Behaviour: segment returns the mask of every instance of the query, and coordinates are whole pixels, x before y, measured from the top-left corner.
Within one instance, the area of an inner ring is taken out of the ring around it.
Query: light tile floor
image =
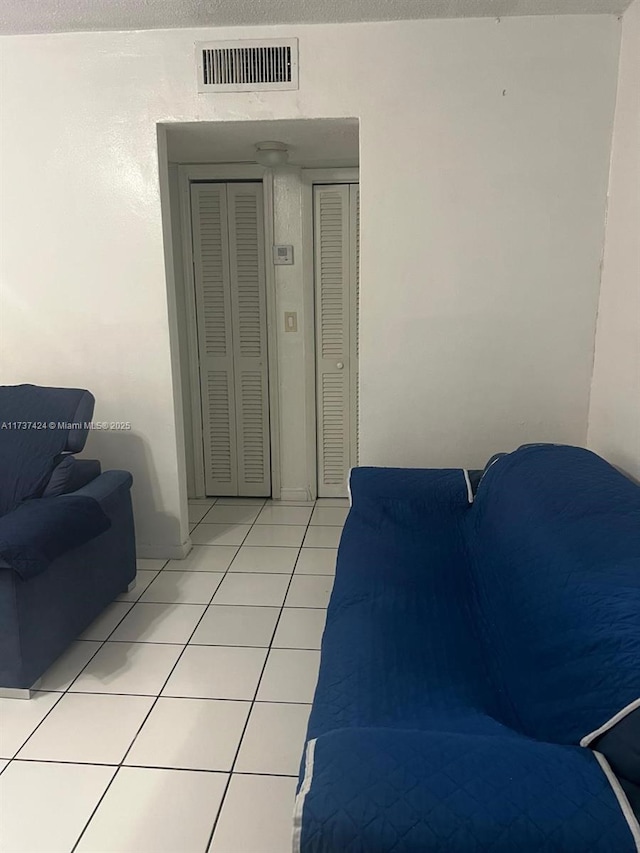
[[[318,671],[320,643],[335,570],[336,550],[348,509],[347,500],[333,499],[288,504],[258,499],[222,499],[190,502],[193,550],[184,561],[139,560],[137,587],[112,604],[46,674],[31,701],[0,699],[0,853],[289,853],[296,778]]]

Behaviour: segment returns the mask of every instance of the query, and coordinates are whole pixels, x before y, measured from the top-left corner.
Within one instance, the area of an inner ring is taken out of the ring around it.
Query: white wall
[[[590,409],[588,438],[589,446],[615,464],[640,480],[640,0],[635,0],[623,17],[622,39],[611,165],[607,227],[597,328],[595,358]]]
[[[303,270],[306,259],[303,254],[302,215],[302,183],[300,169],[288,168],[274,172],[274,239],[276,243],[294,245],[294,264],[290,266],[275,266],[275,272],[279,383],[281,483],[283,499],[306,499],[311,495],[308,473],[306,437],[308,433],[307,412],[307,379],[306,362],[309,348],[313,349],[313,337],[305,326],[305,316],[309,314],[305,299]],[[297,312],[298,332],[286,332],[284,321],[285,312]]]
[[[188,295],[185,290],[182,223],[181,218],[180,191],[177,165],[168,163],[169,185],[168,201],[170,209],[171,239],[173,254],[173,267],[176,301],[176,315],[178,334],[178,346],[180,369],[180,380],[182,392],[182,407],[187,490],[190,497],[196,495],[195,482],[190,364],[188,340],[188,318],[187,303]]]
[[[136,516],[141,551],[179,547],[185,534],[179,427],[172,412],[179,372],[171,353],[158,168],[157,122],[354,116],[360,118],[362,210],[361,254],[361,459],[364,464],[481,465],[491,453],[531,440],[585,442],[620,24],[611,16],[431,21],[207,31],[190,30],[7,37],[2,41],[3,95],[2,278],[4,285],[2,381],[74,384],[92,388],[98,400],[97,418],[132,421],[132,434],[92,436],[93,449],[107,463],[134,471]],[[300,38],[300,91],[197,96],[192,46],[196,39],[275,36]]]

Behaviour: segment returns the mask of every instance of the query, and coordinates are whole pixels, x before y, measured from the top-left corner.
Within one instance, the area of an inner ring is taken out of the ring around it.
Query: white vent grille
[[[298,89],[298,39],[287,40],[248,40],[196,43],[196,56],[198,83],[198,93],[294,89]]]

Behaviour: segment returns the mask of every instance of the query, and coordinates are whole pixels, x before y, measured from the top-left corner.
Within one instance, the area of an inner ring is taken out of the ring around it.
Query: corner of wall
[[[615,122],[619,93],[620,67],[622,52],[622,16],[617,16],[620,23],[620,30],[618,46],[618,66],[616,92],[611,123],[608,176],[603,220],[601,254],[599,270],[598,295],[598,302],[593,329],[591,375],[587,405],[587,420],[585,432],[585,444],[589,446],[592,417],[592,402],[596,364],[596,355],[603,283],[606,255],[607,235],[613,162]]]
[[[610,462],[636,478],[640,477],[640,248],[636,237],[640,226],[640,163],[637,152],[640,148],[640,103],[637,94],[640,81],[640,0],[634,0],[622,17],[621,37],[604,234],[604,248],[600,273],[600,289],[594,341],[594,354],[590,387],[587,429],[587,446],[606,457]]]
[[[166,129],[159,123],[157,127],[158,151],[158,172],[164,253],[167,307],[170,345],[170,354],[173,394],[173,418],[176,456],[178,501],[180,509],[180,543],[176,543],[177,550],[183,550],[189,543],[188,530],[187,489],[184,425],[182,410],[183,405],[182,400],[176,295],[176,287],[174,267],[172,225],[170,203],[170,180],[168,158]]]

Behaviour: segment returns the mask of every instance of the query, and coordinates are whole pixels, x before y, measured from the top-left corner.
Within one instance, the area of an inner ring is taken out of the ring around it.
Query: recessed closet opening
[[[358,122],[357,118],[236,122],[199,122],[164,125],[169,179],[165,202],[170,212],[170,252],[166,252],[174,282],[175,300],[174,348],[178,414],[182,421],[188,498],[214,497],[265,498],[288,501],[347,496],[348,469],[358,462],[358,348],[360,200]]]

